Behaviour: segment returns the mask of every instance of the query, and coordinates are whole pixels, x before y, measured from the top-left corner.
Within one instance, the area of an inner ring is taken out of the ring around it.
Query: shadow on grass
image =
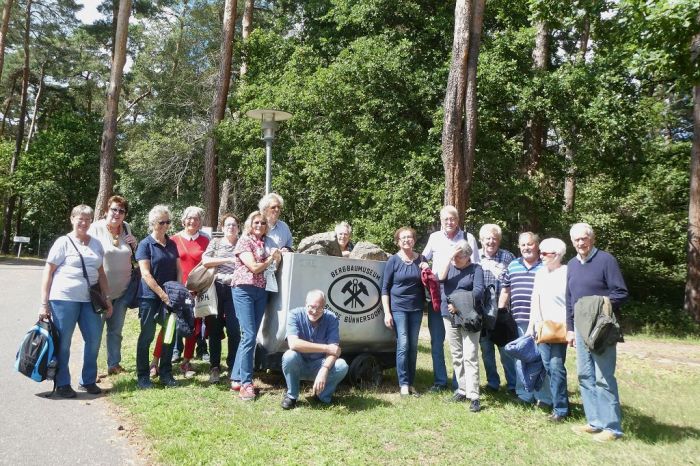
[[[689,439],[695,439],[700,438],[700,430],[694,427],[669,424],[659,421],[652,417],[642,413],[634,407],[623,406],[623,425],[625,429],[625,433],[647,444],[666,444],[677,443]]]

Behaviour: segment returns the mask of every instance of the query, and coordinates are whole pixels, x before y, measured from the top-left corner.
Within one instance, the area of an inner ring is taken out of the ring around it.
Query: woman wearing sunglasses
[[[129,225],[124,221],[128,210],[128,201],[123,197],[116,195],[109,198],[108,207],[105,218],[92,223],[88,231],[89,235],[97,239],[102,245],[104,252],[103,265],[109,287],[108,295],[111,299],[113,311],[111,317],[105,319],[107,329],[106,342],[108,374],[113,375],[118,374],[124,371],[121,365],[121,353],[122,333],[127,307],[127,288],[130,282],[132,270],[131,256],[137,245],[137,238],[132,235]]]
[[[148,218],[151,234],[142,240],[136,252],[136,258],[139,263],[142,276],[142,290],[140,298],[139,315],[141,330],[138,338],[136,359],[138,388],[143,389],[152,388],[149,373],[149,349],[155,335],[156,323],[164,327],[165,321],[164,305],[169,303],[168,297],[162,286],[169,281],[180,281],[182,274],[177,246],[166,234],[171,224],[170,212],[167,206],[157,204],[149,213]],[[164,343],[162,357],[159,363],[160,382],[167,387],[172,387],[177,385],[172,375],[172,343]]]
[[[253,401],[256,396],[253,380],[254,351],[257,333],[261,324],[267,302],[266,280],[263,273],[273,260],[281,261],[281,252],[275,247],[268,252],[265,247],[266,234],[268,230],[268,224],[266,216],[259,211],[254,211],[248,217],[244,225],[243,235],[239,240],[234,251],[235,259],[233,276],[231,284],[233,288],[232,294],[235,312],[239,322],[242,334],[231,377],[231,390],[240,391],[240,399],[246,401]]]

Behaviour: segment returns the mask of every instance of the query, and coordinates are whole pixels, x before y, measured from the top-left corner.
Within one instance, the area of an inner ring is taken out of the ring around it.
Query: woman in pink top
[[[242,334],[231,377],[232,381],[231,390],[240,390],[240,399],[246,401],[254,400],[256,396],[253,384],[253,359],[257,333],[261,324],[267,302],[266,280],[263,273],[273,260],[279,263],[281,256],[279,249],[273,247],[268,254],[265,248],[265,236],[268,230],[267,218],[260,211],[255,211],[248,216],[244,226],[243,235],[239,240],[234,251],[235,259],[235,269],[232,280],[234,309],[239,322]]]

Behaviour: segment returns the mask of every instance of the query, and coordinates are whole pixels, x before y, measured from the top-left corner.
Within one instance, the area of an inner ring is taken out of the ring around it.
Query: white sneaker
[[[409,391],[409,386],[407,385],[402,385],[400,388],[400,395],[403,396],[407,396],[410,394]]]

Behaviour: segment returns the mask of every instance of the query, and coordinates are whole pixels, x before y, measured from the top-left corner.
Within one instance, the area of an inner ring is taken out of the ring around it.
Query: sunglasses
[[[254,221],[253,224],[256,225],[267,225],[267,222],[265,221]]]
[[[557,254],[554,252],[547,252],[541,251],[540,254],[542,256],[552,256]]]
[[[165,225],[169,225],[171,224],[171,220],[165,220],[161,221],[158,221],[157,223],[162,226]]]
[[[122,215],[126,213],[126,211],[125,209],[112,207],[111,209],[110,207],[110,211],[114,213],[115,214],[120,214]]]

